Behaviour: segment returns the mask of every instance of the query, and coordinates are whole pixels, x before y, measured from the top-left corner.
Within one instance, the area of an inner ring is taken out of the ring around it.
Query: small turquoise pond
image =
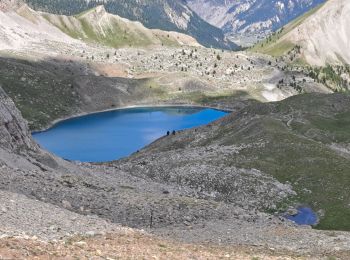
[[[287,216],[286,218],[293,221],[297,224],[302,225],[313,225],[317,224],[318,220],[318,218],[316,214],[311,208],[305,207],[299,207],[298,210],[298,214],[297,214],[294,216]]]
[[[183,107],[155,107],[153,108],[139,108],[123,109],[93,114],[63,121],[46,131],[33,133],[34,139],[43,147],[56,155],[68,160],[87,162],[104,162],[119,159],[128,156],[159,138],[166,135],[167,131],[176,131],[203,125],[220,118],[228,113],[219,110],[203,108]]]

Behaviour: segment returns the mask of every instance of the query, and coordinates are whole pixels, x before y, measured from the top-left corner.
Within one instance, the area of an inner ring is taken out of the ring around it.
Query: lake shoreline
[[[192,104],[180,104],[172,103],[166,104],[159,104],[155,105],[150,104],[140,105],[133,105],[117,107],[112,108],[108,109],[99,110],[94,112],[83,112],[74,114],[70,116],[60,118],[55,120],[51,122],[48,126],[41,129],[31,131],[31,135],[36,134],[44,132],[54,127],[58,124],[68,120],[74,119],[86,116],[98,114],[106,112],[110,112],[114,111],[130,109],[137,108],[152,108],[150,107],[158,108],[173,107],[177,107],[184,108],[182,107],[195,108],[201,108],[206,109],[204,108],[212,109],[229,113],[233,113],[231,112],[235,111],[227,108],[221,108],[217,106],[196,105]]]
[[[32,135],[35,140],[44,148],[59,157],[74,161],[97,163],[107,162],[116,160],[127,157],[165,135],[183,130],[206,125],[227,115],[229,113],[215,109],[182,106],[169,106],[153,107],[147,107],[123,109],[119,109],[107,112],[96,113],[91,115],[78,117],[61,122],[54,127],[46,131],[37,133]]]

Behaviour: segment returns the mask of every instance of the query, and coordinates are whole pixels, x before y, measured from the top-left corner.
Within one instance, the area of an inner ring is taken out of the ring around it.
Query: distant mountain
[[[258,38],[278,29],[297,17],[303,14],[321,3],[325,2],[325,0],[187,0],[188,5],[202,18],[211,24],[222,29],[227,35],[240,35],[247,36],[254,35]]]
[[[303,59],[310,64],[322,66],[328,63],[343,63],[350,64],[350,26],[350,0],[329,0],[321,7],[313,10],[287,25],[283,30],[264,42],[257,44],[254,49],[261,52],[278,56],[285,54],[293,50],[296,45],[300,47],[300,53]]]
[[[139,22],[134,22],[116,15],[108,13],[103,6],[97,6],[97,7],[89,10],[79,15],[75,16],[56,15],[47,13],[41,13],[42,16],[48,21],[70,36],[77,39],[81,39],[87,42],[92,42],[116,48],[126,46],[139,47],[143,47],[151,45],[179,46],[183,45],[190,46],[200,46],[196,40],[190,36],[176,32],[171,32],[154,29],[149,29],[145,27]]]
[[[223,48],[228,49],[236,49],[238,46],[227,40],[221,29],[211,25],[205,21],[189,8],[184,0],[147,0],[143,1],[135,0],[25,0],[29,5],[36,10],[46,11],[51,13],[69,15],[74,15],[103,4],[108,12],[134,21],[138,21],[142,23],[147,27],[153,29],[159,29],[169,31],[175,31],[188,34],[196,38],[199,43],[207,47]]]
[[[128,46],[137,47],[145,47],[153,45],[176,46],[201,46],[193,37],[176,32],[172,32],[155,29],[148,29],[138,22],[133,22],[127,19],[107,13],[103,5],[89,10],[77,16],[72,16],[58,15],[42,12],[37,12],[24,4],[18,8],[11,6],[12,12],[6,13],[0,12],[0,22],[4,25],[0,27],[0,49],[19,49],[34,43],[40,43],[40,41],[50,41],[77,44],[77,46],[85,45],[80,41],[95,43],[115,48]]]
[[[33,46],[41,46],[51,42],[63,43],[63,45],[73,44],[80,47],[79,42],[73,39],[48,22],[40,15],[26,6],[24,5],[17,9],[17,6],[7,6],[8,9],[4,12],[0,10],[0,50],[24,50],[27,48],[33,49]]]

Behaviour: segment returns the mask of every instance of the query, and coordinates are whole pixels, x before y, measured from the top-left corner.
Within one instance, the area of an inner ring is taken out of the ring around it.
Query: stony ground
[[[305,92],[330,92],[325,87],[308,78],[302,68],[289,71],[283,62],[264,56],[199,48],[120,49],[116,50],[89,45],[59,44],[51,39],[47,44],[28,42],[17,51],[1,50],[1,83],[14,102],[0,88],[0,258],[112,259],[116,258],[203,259],[229,258],[236,259],[317,259],[350,258],[350,237],[347,232],[317,231],[307,227],[299,227],[281,217],[281,205],[296,206],[295,202],[323,197],[320,189],[330,178],[343,185],[341,200],[332,196],[325,201],[343,209],[348,200],[347,186],[348,148],[347,99],[334,95],[324,104],[318,99],[306,104],[303,98],[290,102],[266,105],[250,100],[273,101],[300,93],[289,84],[297,82]],[[226,119],[204,127],[181,132],[161,139],[129,158],[108,164],[84,164],[67,162],[44,151],[31,139],[29,130],[16,105],[30,122],[32,128],[41,128],[60,118],[77,114],[129,105],[158,104],[165,103],[205,104],[229,109],[237,112]],[[306,183],[320,185],[302,186],[299,176],[313,176],[313,180]],[[323,173],[331,167],[344,175],[330,176]],[[298,170],[282,163],[293,159]],[[340,193],[336,186],[329,185],[332,194]],[[307,175],[306,170],[322,175]],[[330,127],[339,123],[340,130]],[[310,159],[317,162],[310,166]],[[337,222],[348,224],[347,220]]]
[[[13,238],[5,239],[0,239],[0,257],[4,259],[108,259],[210,259],[229,259],[250,260],[254,259],[265,260],[271,260],[314,259],[320,260],[339,259],[345,256],[342,252],[338,252],[332,257],[320,254],[303,256],[299,254],[286,251],[280,251],[273,248],[259,248],[240,246],[219,246],[203,244],[184,244],[172,241],[159,239],[159,238],[131,230],[122,232],[98,236],[93,238],[78,236],[65,241],[47,243],[32,239]]]
[[[1,96],[1,135],[7,141],[2,144],[0,150],[0,195],[1,209],[0,214],[2,254],[26,254],[29,259],[35,255],[45,258],[49,253],[60,256],[72,255],[86,257],[95,254],[118,256],[113,250],[117,248],[124,252],[137,246],[139,248],[147,247],[150,241],[147,235],[136,239],[132,236],[128,238],[118,235],[107,238],[107,233],[120,234],[128,230],[120,226],[126,226],[144,230],[157,236],[154,241],[165,244],[166,250],[156,242],[147,252],[133,251],[138,255],[148,258],[150,254],[162,257],[167,254],[176,259],[175,252],[185,257],[191,254],[216,258],[224,254],[217,246],[225,248],[225,254],[232,256],[252,257],[256,254],[268,259],[276,255],[328,257],[349,255],[350,236],[345,232],[330,232],[318,231],[305,227],[298,227],[275,214],[267,214],[265,208],[274,209],[281,200],[296,193],[288,183],[283,184],[276,179],[259,170],[240,168],[219,163],[218,158],[228,158],[239,154],[246,149],[259,149],[265,142],[250,143],[251,146],[220,146],[211,140],[207,148],[195,145],[197,137],[199,142],[213,138],[214,131],[208,131],[211,126],[179,133],[169,140],[160,140],[143,151],[128,159],[107,165],[73,164],[57,158],[40,149],[30,138],[27,127],[11,100],[2,91]],[[204,251],[196,251],[198,247],[192,244],[209,244],[213,251],[206,246]],[[182,145],[184,134],[191,138],[188,147]],[[174,239],[180,243],[189,243],[192,245],[177,244],[171,246],[168,240]],[[174,149],[178,149],[183,146],[181,153],[173,153]],[[253,253],[242,250],[254,247]],[[225,179],[219,178],[219,173],[225,173]],[[124,240],[132,241],[126,247]],[[78,236],[95,236],[87,239]],[[127,257],[125,253],[120,253],[120,257]],[[172,149],[166,148],[171,141]],[[155,152],[163,151],[161,156]],[[189,250],[184,253],[183,246]],[[187,164],[189,159],[194,164]],[[168,162],[162,161],[166,157]],[[169,150],[169,154],[163,150]],[[203,162],[197,165],[197,161]]]
[[[0,221],[1,225],[0,229],[0,233],[3,237],[10,236],[19,236],[24,235],[30,238],[35,237],[38,239],[48,241],[61,239],[80,234],[89,236],[122,230],[120,226],[114,225],[107,221],[93,216],[83,216],[47,203],[44,203],[34,199],[31,199],[25,196],[5,191],[0,191],[0,199],[1,203],[0,216]]]
[[[154,180],[164,183],[172,183],[191,187],[218,200],[228,201],[249,208],[272,211],[282,209],[284,198],[289,197],[287,204],[311,205],[322,216],[318,228],[348,230],[350,223],[343,217],[349,213],[347,206],[350,200],[347,192],[348,174],[350,172],[347,149],[350,138],[348,134],[349,126],[349,95],[340,94],[327,96],[319,95],[308,95],[291,98],[281,103],[261,104],[253,104],[216,122],[200,128],[180,132],[176,135],[162,138],[135,155],[114,164],[116,168],[136,176],[145,175]],[[293,197],[294,191],[298,194]],[[281,203],[276,198],[282,199]]]

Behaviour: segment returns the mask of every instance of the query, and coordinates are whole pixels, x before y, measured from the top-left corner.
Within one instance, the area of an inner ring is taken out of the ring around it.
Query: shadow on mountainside
[[[79,114],[99,111],[133,105],[181,104],[205,105],[236,110],[248,104],[245,100],[251,98],[243,91],[232,92],[230,95],[213,97],[207,94],[212,91],[210,86],[190,78],[184,82],[182,86],[175,88],[155,82],[154,77],[136,79],[128,78],[122,68],[112,66],[108,69],[89,62],[84,63],[69,59],[51,59],[35,61],[30,61],[26,59],[0,57],[0,83],[9,96],[13,99],[17,106],[29,123],[30,129],[35,130],[41,129],[46,127],[56,120]],[[242,100],[236,104],[231,105],[233,100]]]

